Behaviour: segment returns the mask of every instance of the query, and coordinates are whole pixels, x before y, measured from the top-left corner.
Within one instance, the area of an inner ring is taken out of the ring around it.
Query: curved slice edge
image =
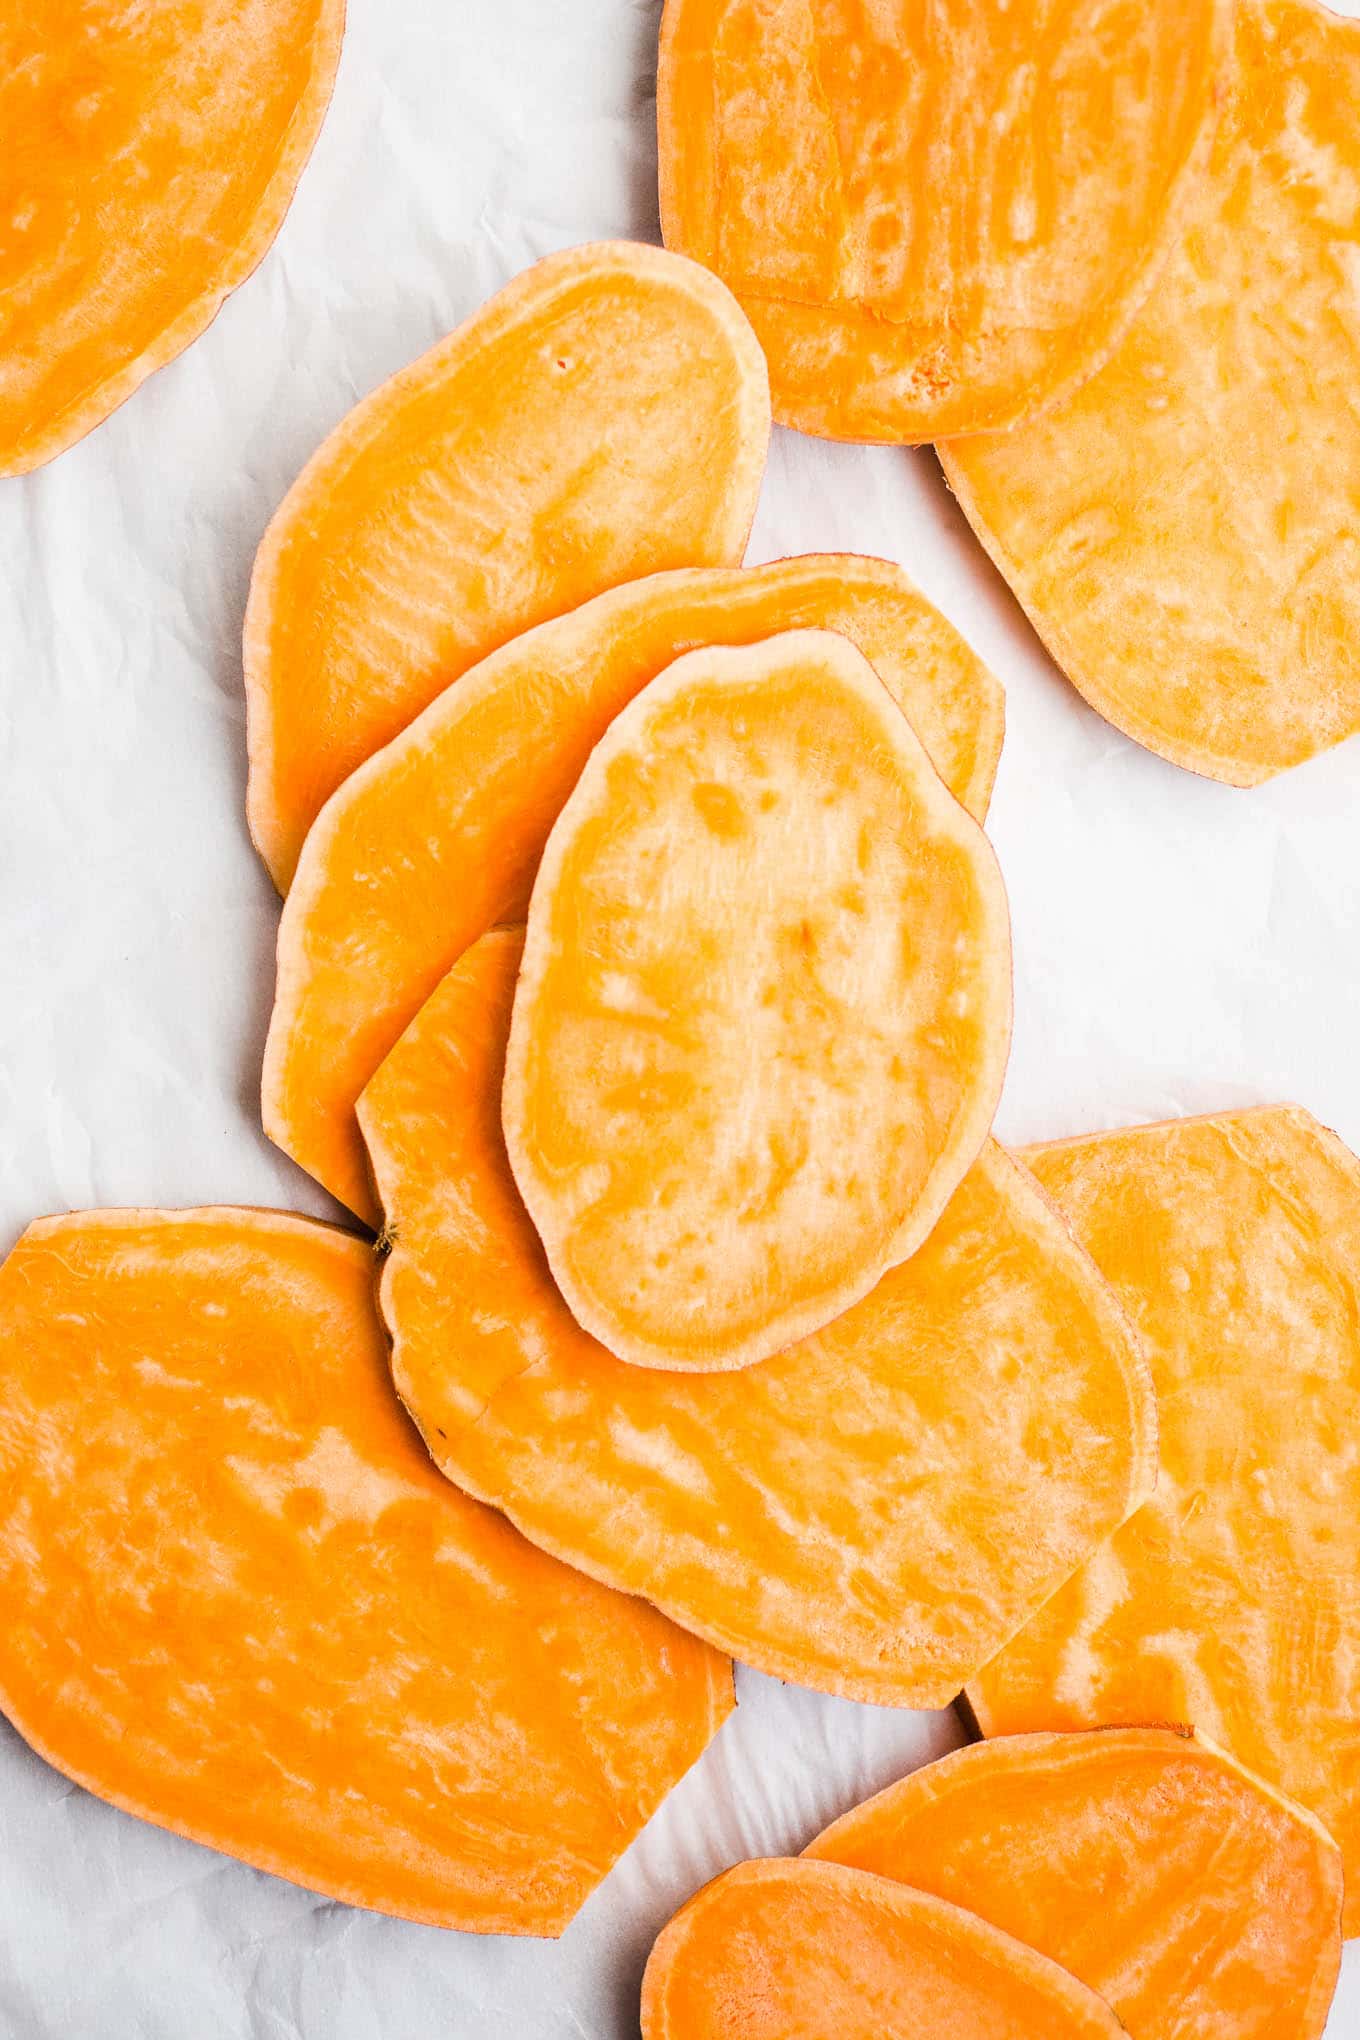
[[[471,355],[495,348],[533,302],[568,288],[583,275],[623,269],[687,289],[705,307],[730,344],[743,415],[737,433],[742,451],[726,482],[725,550],[733,563],[741,560],[750,534],[764,470],[770,427],[768,377],[764,357],[740,304],[718,277],[688,258],[648,244],[616,239],[584,244],[547,256],[517,275],[438,342],[367,395],[340,420],[302,469],[268,524],[253,565],[243,632],[243,663],[247,713],[247,819],[251,837],[281,894],[287,894],[306,830],[295,840],[295,826],[284,810],[278,786],[277,701],[270,680],[274,614],[283,559],[300,531],[305,533],[313,503],[327,493],[361,452],[381,438],[388,422],[410,398]]]
[[[643,1366],[714,1372],[741,1369],[814,1334],[870,1293],[887,1269],[904,1261],[925,1241],[981,1149],[996,1115],[1009,1057],[1013,1015],[1013,970],[1008,897],[996,854],[984,831],[946,788],[915,731],[858,648],[831,631],[786,631],[748,648],[705,648],[681,656],[622,710],[599,741],[550,834],[534,881],[507,1052],[503,1112],[510,1167],[543,1243],[554,1278],[578,1322],[612,1353]],[[725,1355],[698,1362],[656,1342],[641,1343],[578,1278],[566,1249],[567,1228],[557,1223],[550,1187],[532,1149],[526,1114],[532,1012],[551,958],[545,901],[553,900],[578,826],[601,809],[600,782],[614,760],[633,747],[648,715],[681,699],[699,674],[706,685],[751,685],[801,659],[820,661],[878,719],[885,749],[895,752],[915,800],[927,818],[918,833],[946,841],[968,864],[982,923],[978,946],[992,966],[977,982],[987,1006],[983,1057],[971,1077],[946,1141],[927,1170],[918,1197],[873,1261],[812,1302],[787,1306],[758,1329],[726,1343]],[[714,674],[714,651],[723,661],[721,675]]]
[[[461,1903],[386,1905],[361,1877],[319,1877],[285,1850],[244,1846],[207,1825],[170,1817],[145,1795],[113,1786],[95,1769],[75,1761],[16,1706],[0,1678],[0,1712],[31,1751],[59,1775],[116,1810],[212,1852],[344,1905],[419,1924],[478,1934],[558,1939],[689,1768],[696,1764],[736,1706],[733,1665],[723,1655],[704,1646],[704,1714],[685,1765],[662,1784],[637,1826],[618,1833],[610,1860],[579,1889],[545,1903],[523,1898],[498,1912]],[[98,1207],[45,1215],[30,1221],[0,1265],[27,1245],[58,1239],[75,1226],[134,1231],[157,1227],[195,1230],[247,1225],[265,1239],[312,1240],[332,1251],[371,1290],[374,1244],[342,1225],[275,1207],[235,1205],[168,1207],[146,1206]],[[688,1647],[691,1640],[682,1634],[674,1639]]]
[[[0,462],[0,477],[15,477],[37,470],[81,440],[122,406],[150,376],[184,352],[213,322],[227,297],[247,281],[266,256],[279,232],[320,133],[332,97],[344,36],[347,0],[322,0],[322,13],[313,45],[314,61],[308,85],[295,110],[282,155],[247,238],[224,267],[219,280],[176,314],[151,346],[47,425],[13,462]]]
[[[723,2040],[752,2030],[739,2016],[701,2025],[672,2016],[672,1998],[685,1984],[699,1935],[722,1931],[721,1914],[730,1913],[739,1928],[747,1895],[763,1891],[826,1906],[833,1933],[835,1913],[877,1912],[943,1948],[947,1967],[972,1963],[1020,1986],[1025,2002],[1013,2028],[988,2025],[992,2034],[1007,2032],[1007,2040],[1026,2040],[1035,2030],[1021,2022],[1037,2011],[1049,2011],[1059,2023],[1041,2029],[1049,2040],[1117,2040],[1125,2032],[1108,2005],[1061,1966],[959,1907],[870,1873],[804,1857],[745,1861],[710,1881],[673,1916],[656,1940],[644,1972],[641,2007],[643,2040]],[[881,2024],[881,2006],[865,2001],[863,2026],[844,2040],[869,2040],[906,2029]],[[798,2040],[830,2035],[832,2029],[812,2023],[798,2028]],[[765,1987],[764,1977],[752,1975],[752,2006],[759,2006]],[[811,1968],[829,1944],[820,1936],[808,1951]],[[758,2040],[775,2040],[782,2028],[761,2023]],[[848,1951],[838,1940],[830,1952],[838,1968]],[[855,1935],[851,1963],[862,1960],[863,1942]],[[969,2040],[965,2031],[951,2027],[951,2040]],[[739,1987],[747,1978],[737,1971],[733,1979]]]

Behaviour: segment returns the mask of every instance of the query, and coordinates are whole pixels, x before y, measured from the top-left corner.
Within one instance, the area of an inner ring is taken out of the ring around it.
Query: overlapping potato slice
[[[205,330],[225,298],[259,263],[281,224],[330,99],[343,32],[344,0],[155,0],[155,5],[128,5],[125,0],[8,0],[0,22],[0,476],[31,471],[80,439]]]
[[[838,1819],[804,1854],[886,1876],[965,1907],[1061,1964],[1104,1997],[1134,2040],[1319,2040],[1340,1970],[1342,1873],[1339,1850],[1317,1820],[1270,1789],[1203,1738],[1166,1728],[1134,1727],[1066,1734],[1003,1737],[962,1749],[920,1770]]]
[[[299,477],[267,530],[256,561],[245,628],[252,834],[281,891],[287,888],[306,830],[332,790],[462,673],[511,636],[620,582],[666,568],[737,563],[745,546],[762,474],[770,420],[765,364],[746,320],[727,290],[699,266],[644,245],[611,241],[556,254],[526,271],[446,339],[363,401],[332,433]]]
[[[578,1327],[557,1292],[507,1166],[500,1120],[501,1074],[519,953],[517,934],[498,930],[478,943],[448,977],[369,1085],[359,1108],[391,1230],[380,1300],[393,1338],[393,1377],[439,1465],[459,1484],[502,1509],[535,1541],[605,1582],[646,1596],[679,1621],[766,1672],[859,1699],[912,1706],[941,1706],[1149,1491],[1155,1462],[1154,1411],[1143,1360],[1114,1300],[1024,1171],[990,1143],[925,1246],[833,1327],[785,1355],[734,1373],[700,1376],[637,1369],[614,1359]]]
[[[642,1366],[709,1371],[747,1366],[818,1330],[862,1297],[924,1239],[983,1144],[1000,1095],[1010,1036],[1011,940],[1004,886],[988,839],[943,785],[913,730],[860,652],[835,633],[803,630],[745,648],[709,647],[681,657],[619,714],[595,750],[553,828],[534,882],[505,1070],[503,1114],[510,1163],[559,1287],[579,1322],[619,1357]]]
[[[1122,2029],[1107,2005],[1064,1969],[967,1911],[888,1880],[828,1863],[769,1859],[741,1864],[701,1890],[664,1929],[651,1954],[642,1989],[643,2040],[836,2040],[888,2040],[888,2036],[949,2036],[949,2040],[1119,2040]]]
[[[729,282],[750,315],[769,359],[776,414],[781,422],[834,438],[911,442],[1008,425],[1081,382],[1103,360],[1166,250],[1212,135],[1231,12],[1229,0],[1025,0],[983,6],[972,0],[667,0],[660,49],[658,104],[661,213],[667,244],[705,261]]]
[[[438,1476],[391,1394],[366,1242],[281,1212],[83,1212],[32,1225],[0,1271],[0,1708],[44,1758],[115,1805],[352,1904],[481,1932],[558,1934],[731,1708],[730,1667],[647,1608],[555,1563]]]
[[[1237,11],[1237,79],[1206,182],[1177,250],[1113,358],[1098,376],[1051,414],[1010,434],[951,443],[941,450],[946,472],[973,526],[1069,679],[1105,718],[1152,750],[1194,771],[1239,785],[1254,785],[1360,729],[1360,319],[1355,280],[1360,271],[1360,27],[1304,0],[1242,0]]]
[[[985,810],[1002,743],[1003,705],[1000,686],[948,623],[893,564],[855,556],[810,556],[745,570],[681,570],[626,585],[509,642],[448,690],[336,792],[309,834],[284,910],[279,937],[277,997],[265,1058],[265,1125],[272,1137],[348,1206],[374,1224],[379,1217],[354,1114],[355,1100],[383,1057],[464,949],[498,920],[522,920],[546,836],[593,749],[615,715],[674,658],[700,644],[747,644],[781,630],[810,626],[834,629],[859,647],[911,720],[950,790],[979,819]]]
[[[1144,1720],[1190,1723],[1319,1816],[1341,1846],[1349,1877],[1360,1877],[1360,1176],[1358,1160],[1302,1109],[1275,1107],[1129,1129],[1035,1148],[1025,1157],[1120,1296],[1147,1343],[1161,1410],[1161,1471],[1156,1494],[976,1679],[968,1695],[987,1734]],[[1354,1896],[1347,1900],[1347,1932],[1360,1928]]]

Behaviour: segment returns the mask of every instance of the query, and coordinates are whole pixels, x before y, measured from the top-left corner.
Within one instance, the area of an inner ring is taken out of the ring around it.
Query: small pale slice
[[[1120,1296],[1146,1340],[1161,1407],[1161,1470],[1156,1495],[973,1682],[968,1697],[988,1734],[1154,1720],[1191,1724],[1320,1817],[1341,1847],[1348,1878],[1347,1933],[1360,1931],[1360,1254],[1360,1161],[1299,1107],[1280,1106],[1146,1126],[1037,1147],[1025,1157]]]
[[[462,673],[509,637],[622,581],[667,568],[738,563],[746,545],[770,431],[766,366],[746,319],[726,289],[698,265],[646,245],[610,241],[556,254],[526,271],[442,342],[363,401],[334,430],[299,477],[268,528],[255,564],[245,628],[252,834],[281,891],[287,888],[307,828],[333,789]]]
[[[614,719],[552,829],[534,885],[506,1064],[503,1110],[510,1163],[562,1294],[582,1325],[619,1357],[643,1366],[708,1371],[746,1366],[829,1324],[925,1238],[987,1137],[1010,1047],[1011,961],[1006,891],[987,837],[941,782],[914,731],[860,652],[835,633],[802,630],[747,648],[708,647],[680,658]]]
[[[507,1164],[500,1120],[501,1076],[519,953],[518,935],[498,930],[480,941],[450,974],[371,1082],[359,1105],[392,1240],[379,1295],[393,1338],[393,1378],[439,1466],[464,1488],[505,1511],[534,1541],[607,1583],[648,1597],[680,1623],[771,1675],[863,1701],[941,1707],[1149,1492],[1155,1469],[1155,1417],[1145,1365],[1113,1296],[1026,1172],[989,1141],[926,1244],[833,1326],[785,1354],[735,1373],[700,1375],[640,1369],[616,1360],[579,1328],[557,1292]]]
[[[961,1908],[868,1873],[802,1859],[745,1862],[706,1886],[671,1920],[656,1942],[643,1979],[642,2040],[902,2040],[1120,2040],[1122,2028],[1105,2002],[1055,1963]]]
[[[1237,79],[1210,169],[1178,248],[1109,365],[1058,410],[1009,434],[952,442],[941,449],[946,473],[970,521],[1071,683],[1109,722],[1172,762],[1234,785],[1254,785],[1360,730],[1360,44],[1360,26],[1305,0],[1241,0],[1237,10]]]
[[[956,632],[895,565],[849,555],[805,557],[754,568],[677,570],[625,585],[510,641],[452,687],[336,791],[308,835],[280,923],[276,1003],[265,1056],[264,1120],[271,1138],[369,1224],[379,1218],[353,1108],[360,1091],[410,1020],[466,947],[496,922],[523,920],[546,836],[594,747],[626,702],[682,653],[704,643],[747,644],[781,630],[812,626],[836,630],[859,647],[910,719],[949,788],[981,820],[1002,746],[1002,689]]]
[[[326,112],[341,50],[345,0],[7,0],[0,10],[0,477],[31,471],[78,441],[204,331],[228,294],[252,273],[278,232]]]
[[[1104,359],[1162,260],[1200,171],[1215,122],[1232,0],[826,0],[665,0],[658,75],[660,201],[666,243],[707,262],[730,283],[750,315],[768,357],[780,422],[833,438],[911,442],[1011,425],[1082,381]]]
[[[436,1473],[391,1392],[367,1242],[282,1212],[213,1210],[84,1212],[31,1225],[0,1271],[0,1706],[36,1750],[71,1779],[141,1817],[354,1905],[479,1932],[557,1935],[730,1711],[730,1667],[636,1600],[611,1593],[546,1557]]]
[[[1338,1848],[1317,1820],[1258,1780],[1201,1736],[1164,1728],[1133,1727],[1065,1734],[1004,1737],[965,1748],[921,1769],[837,1820],[804,1854],[885,1876],[965,1907],[1058,1962],[1106,1999],[1134,2040],[1320,2040],[1335,1987],[1341,1958],[1342,1865]]]

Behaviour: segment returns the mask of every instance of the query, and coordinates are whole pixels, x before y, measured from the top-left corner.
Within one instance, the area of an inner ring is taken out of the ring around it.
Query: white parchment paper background
[[[0,1249],[37,1213],[93,1204],[244,1201],[326,1212],[326,1199],[263,1140],[255,1103],[278,903],[245,837],[240,627],[251,556],[270,513],[304,459],[350,405],[544,252],[603,234],[657,238],[652,86],[659,0],[355,0],[332,113],[277,246],[204,337],[93,436],[34,478],[0,483]],[[1360,1146],[1360,743],[1250,795],[1199,781],[1141,752],[1098,720],[1057,676],[951,505],[930,455],[848,449],[777,434],[750,557],[842,547],[900,559],[992,664],[1007,685],[1009,730],[991,820],[1010,889],[1017,943],[1017,1036],[999,1131],[1014,1141],[1251,1101],[1297,1098]],[[21,2040],[631,2040],[645,1951],[675,1904],[733,1859],[796,1849],[833,1813],[960,1737],[955,1721],[841,1704],[741,1673],[739,1713],[559,1944],[475,1939],[396,1923],[329,1904],[111,1811],[50,1772],[0,1722],[0,2036]],[[1360,2040],[1360,1951],[1353,1952],[1329,2034]]]

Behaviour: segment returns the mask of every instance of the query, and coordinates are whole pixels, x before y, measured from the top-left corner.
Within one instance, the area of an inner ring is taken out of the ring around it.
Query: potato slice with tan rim
[[[331,791],[463,672],[512,636],[621,582],[667,568],[738,563],[747,542],[770,432],[765,361],[741,311],[724,287],[699,266],[643,244],[609,241],[553,255],[522,274],[447,338],[356,406],[314,455],[271,522],[256,558],[245,628],[252,835],[281,891],[287,889],[305,833]]]
[[[645,1973],[642,2003],[643,2040],[899,2040],[1090,2040],[1120,2040],[1122,2029],[1108,2005],[1056,1964],[961,1908],[866,1873],[804,1859],[745,1862],[708,1885],[679,1912],[658,1937]]]
[[[961,1905],[1063,1965],[1106,1999],[1135,2040],[1319,2040],[1334,1992],[1341,1958],[1342,1865],[1338,1848],[1319,1822],[1194,1733],[1152,1726],[997,1738],[953,1753],[919,1770],[839,1819],[812,1843],[804,1855],[883,1875]]]
[[[968,1695],[987,1734],[1150,1720],[1190,1723],[1319,1816],[1340,1845],[1348,1874],[1347,1933],[1360,1932],[1360,1242],[1360,1161],[1303,1109],[1281,1106],[1131,1128],[1037,1147],[1025,1157],[1119,1295],[1147,1343],[1163,1416],[1157,1493],[976,1679]]]
[[[438,1475],[391,1393],[366,1241],[277,1211],[84,1212],[33,1224],[0,1269],[0,1706],[36,1750],[73,1780],[130,1812],[353,1905],[478,1932],[557,1935],[723,1721],[732,1704],[730,1666],[647,1608],[554,1562]]]
[[[842,555],[795,558],[751,569],[684,569],[630,583],[510,641],[452,687],[333,794],[306,841],[280,924],[276,1002],[265,1055],[264,1118],[269,1135],[352,1209],[375,1225],[379,1219],[353,1109],[363,1085],[459,955],[497,921],[522,921],[544,842],[592,750],[620,709],[680,654],[703,643],[744,644],[793,627],[833,628],[859,646],[911,720],[946,783],[972,814],[984,815],[1001,747],[1004,712],[1000,685],[900,569],[884,560]]]
[[[1004,885],[985,835],[943,785],[913,730],[860,652],[837,634],[787,632],[752,648],[704,648],[677,661],[619,715],[597,747],[552,831],[535,881],[506,1064],[503,1110],[510,1162],[562,1293],[581,1323],[614,1353],[639,1365],[705,1371],[746,1366],[827,1325],[924,1239],[982,1145],[1000,1094],[1010,1030],[1010,936]]]
[[[393,1242],[380,1285],[397,1387],[440,1466],[462,1487],[501,1508],[537,1543],[609,1584],[646,1596],[678,1621],[767,1673],[861,1701],[940,1707],[1147,1495],[1155,1472],[1155,1417],[1146,1367],[1115,1299],[1028,1175],[990,1140],[924,1246],[825,1331],[767,1362],[716,1376],[640,1369],[617,1360],[579,1328],[555,1288],[506,1162],[500,1114],[501,1079],[519,951],[516,933],[496,930],[464,956],[371,1081],[359,1106]]]

